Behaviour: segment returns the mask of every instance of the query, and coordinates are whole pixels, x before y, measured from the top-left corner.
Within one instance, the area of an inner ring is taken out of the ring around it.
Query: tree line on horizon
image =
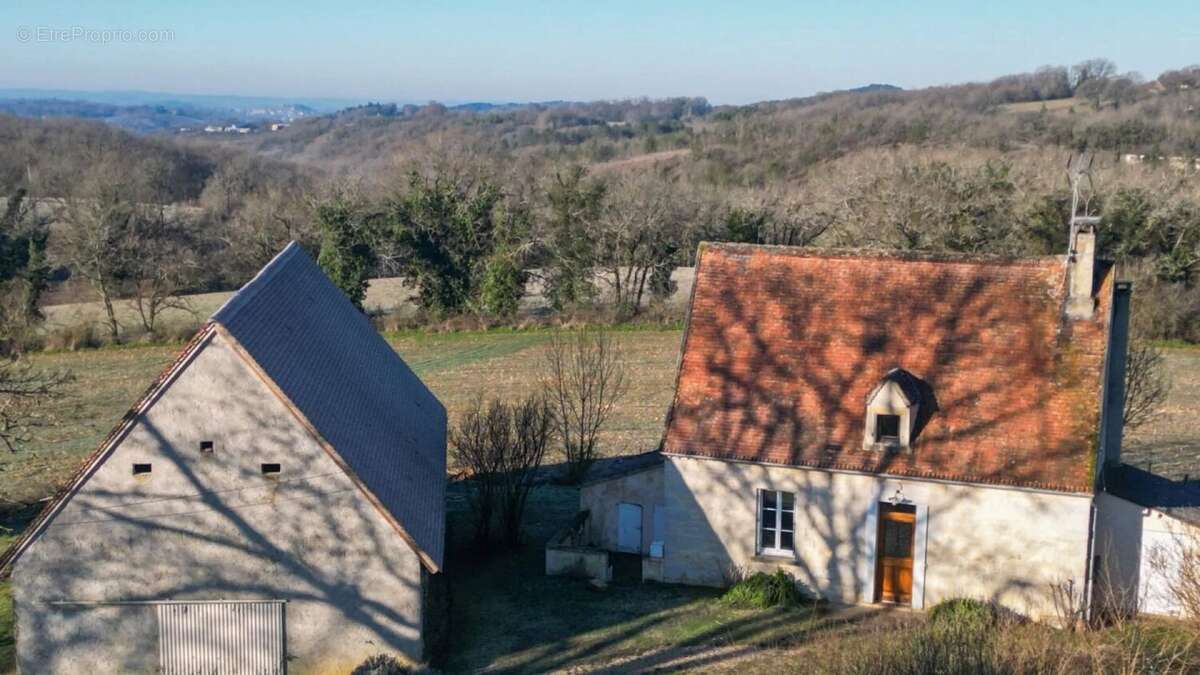
[[[736,107],[712,107],[703,99],[609,102],[477,112],[367,105],[246,143],[207,143],[135,136],[93,123],[0,117],[0,189],[10,198],[4,233],[20,248],[39,241],[33,265],[9,255],[0,274],[6,342],[16,344],[36,326],[39,294],[67,277],[86,286],[104,307],[104,330],[112,340],[133,329],[155,335],[160,315],[186,293],[236,288],[290,240],[300,241],[359,306],[371,277],[400,275],[418,291],[416,301],[425,320],[467,315],[513,321],[528,281],[536,280],[553,309],[565,315],[602,304],[613,320],[628,320],[671,292],[671,270],[692,264],[697,244],[704,240],[1025,255],[1062,254],[1066,249],[1070,197],[1062,162],[1083,149],[1097,154],[1095,213],[1102,216],[1101,249],[1137,281],[1140,305],[1167,308],[1139,318],[1139,330],[1149,338],[1200,341],[1200,177],[1167,161],[1173,154],[1200,155],[1200,118],[1192,102],[1200,85],[1200,66],[1170,71],[1147,83],[1100,58],[1067,67],[1049,67],[984,83],[906,91],[874,90]],[[1007,104],[1069,97],[1074,108],[1009,111]],[[140,326],[122,326],[112,303],[132,299]],[[1124,152],[1148,157],[1141,166],[1121,163]],[[346,155],[360,158],[354,171],[341,162]]]

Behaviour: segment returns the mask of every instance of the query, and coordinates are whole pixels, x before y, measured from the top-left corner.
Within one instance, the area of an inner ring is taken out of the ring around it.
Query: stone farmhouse
[[[1021,259],[720,244],[701,246],[674,397],[660,451],[627,461],[628,467],[583,486],[579,528],[548,553],[549,572],[605,568],[595,551],[639,554],[643,579],[718,586],[745,572],[785,570],[815,594],[841,603],[893,603],[919,609],[955,596],[987,599],[1034,617],[1053,616],[1052,585],[1086,598],[1125,597],[1131,604],[1168,581],[1148,566],[1141,534],[1167,529],[1158,519],[1182,524],[1200,508],[1197,491],[1175,490],[1164,508],[1164,490],[1132,480],[1120,457],[1130,284],[1114,281],[1111,265],[1096,260],[1094,222],[1075,222],[1070,255]]]

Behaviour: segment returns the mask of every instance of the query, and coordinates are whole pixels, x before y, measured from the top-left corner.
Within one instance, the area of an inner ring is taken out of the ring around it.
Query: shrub
[[[456,467],[469,472],[471,479],[468,491],[468,499],[474,517],[477,543],[481,548],[489,544],[493,522],[498,519],[505,543],[516,546],[520,540],[522,518],[529,492],[533,486],[551,437],[551,423],[550,411],[543,397],[535,395],[511,404],[495,399],[485,405],[481,397],[477,398],[449,434],[451,448],[450,453]]]
[[[794,578],[780,569],[771,574],[758,572],[740,580],[733,584],[721,598],[722,602],[734,607],[766,609],[772,607],[790,607],[798,605],[806,600],[805,594],[801,592]]]
[[[498,318],[510,319],[515,316],[524,293],[526,274],[517,262],[514,255],[503,252],[498,252],[490,257],[486,264],[480,291],[480,303],[484,311]]]
[[[98,348],[104,344],[104,338],[100,335],[97,325],[92,322],[80,322],[57,328],[48,332],[44,342],[46,349],[54,351],[74,351],[85,349]]]
[[[383,654],[378,654],[369,657],[360,664],[352,671],[351,675],[407,675],[414,671],[394,656]]]
[[[967,626],[975,628],[983,628],[992,626],[998,618],[998,612],[996,606],[988,602],[967,598],[957,598],[940,602],[929,609],[928,616],[931,625],[937,627],[944,627],[952,625]]]

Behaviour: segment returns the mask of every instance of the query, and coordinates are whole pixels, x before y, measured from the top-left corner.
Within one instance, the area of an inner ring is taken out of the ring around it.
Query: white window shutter
[[[858,556],[859,564],[858,574],[860,587],[864,591],[859,601],[865,603],[874,603],[876,592],[875,587],[877,519],[878,519],[879,503],[875,501],[870,504],[859,537],[860,555]]]
[[[754,536],[755,547],[754,552],[756,556],[762,549],[761,534],[762,520],[762,490],[756,490],[756,512]]]
[[[929,517],[927,505],[916,505],[914,540],[912,595],[912,608],[917,609],[924,609],[925,603],[924,593],[925,589],[927,536]]]

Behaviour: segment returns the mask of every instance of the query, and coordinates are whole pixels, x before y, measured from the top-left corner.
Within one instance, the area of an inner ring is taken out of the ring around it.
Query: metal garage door
[[[285,662],[284,603],[280,601],[251,602],[247,601],[213,602],[175,602],[159,604],[157,608],[161,673],[165,675],[282,675]]]

